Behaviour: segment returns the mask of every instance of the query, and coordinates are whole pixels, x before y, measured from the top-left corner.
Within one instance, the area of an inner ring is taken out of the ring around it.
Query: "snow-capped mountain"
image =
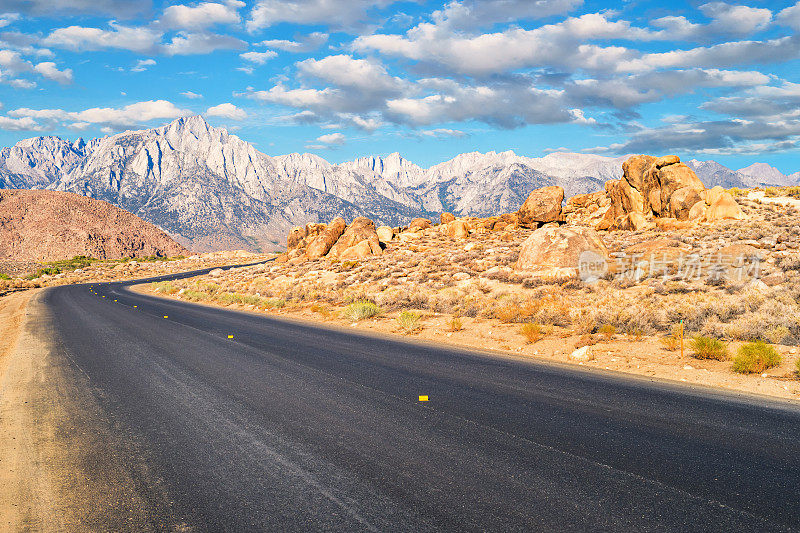
[[[602,189],[605,181],[619,178],[624,157],[613,158],[590,154],[553,153],[541,158],[528,158],[511,152],[465,153],[425,170],[396,153],[383,157],[367,157],[335,165],[314,154],[294,154],[272,157],[257,151],[253,145],[222,129],[212,127],[200,116],[179,119],[160,128],[124,132],[94,140],[70,142],[56,137],[41,137],[24,140],[0,152],[0,188],[16,188],[65,190],[111,202],[165,229],[187,246],[200,250],[240,247],[263,250],[281,248],[286,233],[293,225],[329,220],[338,214],[348,219],[364,214],[382,224],[399,225],[417,216],[434,216],[446,210],[459,215],[482,216],[516,210],[532,190],[547,185],[562,185],[568,196]],[[712,161],[692,161],[688,162],[707,185],[742,186],[760,178],[756,175],[761,167],[748,166],[750,174],[733,171]]]

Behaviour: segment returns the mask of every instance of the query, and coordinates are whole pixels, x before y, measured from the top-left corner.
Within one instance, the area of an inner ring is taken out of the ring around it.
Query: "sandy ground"
[[[398,325],[396,312],[355,323],[340,318],[336,307],[322,313],[311,311],[308,307],[275,309],[265,311],[243,305],[230,305],[229,308],[279,317],[283,317],[402,337],[408,339],[490,351],[522,357],[561,362],[601,370],[621,372],[650,378],[666,380],[792,400],[800,400],[800,381],[795,372],[795,362],[800,356],[798,347],[776,346],[782,357],[782,364],[760,375],[745,375],[732,373],[730,361],[700,360],[691,357],[687,339],[683,358],[677,351],[667,350],[657,337],[643,337],[639,340],[623,335],[615,335],[608,339],[600,335],[594,338],[599,341],[589,348],[589,360],[576,360],[571,357],[581,338],[557,327],[535,343],[528,343],[520,331],[521,324],[506,324],[494,319],[461,317],[462,327],[461,331],[452,331],[450,325],[452,316],[421,311],[420,329],[411,333],[406,332]],[[164,298],[163,294],[151,292],[150,285],[138,285],[133,290]],[[732,342],[727,344],[732,355],[741,343]]]
[[[104,419],[89,382],[69,361],[69,357],[52,338],[46,310],[38,301],[43,292],[26,291],[0,299],[0,326],[6,347],[0,370],[0,531],[99,531],[110,525],[113,530],[153,530],[159,528],[146,513],[147,506],[136,487],[136,481],[141,475],[119,460],[120,450],[130,451],[135,442],[120,442],[112,437],[111,422]],[[166,529],[181,529],[170,524]]]

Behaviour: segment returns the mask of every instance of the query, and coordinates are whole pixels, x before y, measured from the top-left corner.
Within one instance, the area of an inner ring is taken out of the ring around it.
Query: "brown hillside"
[[[65,192],[38,190],[0,190],[0,259],[19,261],[51,261],[83,255],[101,259],[115,259],[125,257],[172,256],[184,254],[187,250],[153,225],[132,214],[103,201]]]

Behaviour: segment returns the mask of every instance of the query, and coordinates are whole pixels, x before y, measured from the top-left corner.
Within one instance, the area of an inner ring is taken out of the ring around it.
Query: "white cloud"
[[[242,50],[247,48],[247,43],[237,38],[231,36],[208,33],[190,33],[182,32],[174,37],[171,42],[162,46],[163,53],[167,55],[198,55],[207,54],[219,50]]]
[[[208,2],[203,2],[195,6],[179,5],[174,5],[167,7],[158,22],[163,26],[169,28],[177,28],[195,30],[201,30],[217,24],[224,25],[238,24],[242,21],[237,10],[245,6],[244,2],[232,0],[224,3]]]
[[[800,2],[798,2],[794,5],[786,8],[779,12],[775,19],[781,24],[790,27],[795,30],[800,30]]]
[[[136,63],[130,70],[133,72],[142,72],[148,69],[147,67],[156,65],[156,61],[152,59],[143,59],[145,60],[139,59]]]
[[[313,32],[296,41],[284,40],[266,40],[256,44],[270,48],[274,48],[293,53],[307,53],[315,50],[327,42],[329,36],[327,33]]]
[[[253,63],[259,65],[263,65],[269,60],[279,55],[275,51],[258,52],[250,51],[252,52],[248,52],[240,54],[240,57],[245,60]]]
[[[179,93],[186,98],[191,99],[202,99],[204,95],[196,93],[195,93],[191,91],[187,91]]]
[[[326,145],[334,145],[339,146],[345,144],[347,138],[341,133],[336,133],[326,134],[321,136],[316,139],[317,141]]]
[[[193,114],[188,110],[180,109],[170,102],[163,100],[137,102],[120,108],[92,108],[76,112],[72,112],[59,109],[39,109],[21,108],[10,110],[7,114],[12,117],[75,123],[88,123],[105,127],[111,130],[120,130],[158,119],[172,119]]]
[[[46,78],[55,81],[60,84],[70,84],[73,80],[73,74],[72,69],[59,70],[54,62],[42,62],[35,65],[34,70]]]
[[[443,9],[432,14],[432,19],[439,25],[457,29],[470,29],[490,26],[497,23],[512,22],[528,19],[540,19],[569,12],[583,4],[583,0],[467,0],[463,1],[451,1]]]
[[[156,53],[161,37],[161,32],[143,27],[130,27],[120,25],[112,21],[109,25],[112,29],[106,30],[91,27],[71,26],[54,30],[41,41],[44,45],[76,51],[110,49],[122,49],[142,53]]]
[[[206,115],[226,118],[234,120],[243,120],[248,117],[245,111],[230,103],[224,103],[207,109]]]
[[[44,131],[48,128],[39,124],[33,119],[29,117],[15,118],[0,116],[0,129],[8,131]]]
[[[20,19],[20,15],[17,13],[2,13],[0,16],[0,29],[7,26]]]
[[[445,138],[465,138],[470,135],[460,130],[451,129],[447,128],[435,128],[437,129],[426,130],[422,130],[419,132],[422,136],[440,139]]]
[[[399,0],[260,0],[255,5],[247,22],[247,29],[252,32],[284,22],[298,24],[323,24],[338,28],[346,28],[360,25],[368,18],[367,14],[370,9],[383,9]]]

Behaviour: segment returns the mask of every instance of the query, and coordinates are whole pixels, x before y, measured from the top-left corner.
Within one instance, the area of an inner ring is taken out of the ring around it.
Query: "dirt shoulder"
[[[86,378],[75,366],[53,336],[50,317],[40,300],[45,291],[27,291],[0,298],[0,338],[5,346],[0,377],[0,531],[98,531],[111,525],[113,530],[158,530],[147,510],[148,506],[137,489],[135,466],[123,463],[121,456],[137,456],[121,453],[136,445],[115,439]]]
[[[800,400],[800,383],[794,371],[796,361],[800,356],[796,347],[778,346],[784,362],[762,374],[738,374],[731,372],[731,361],[699,360],[689,356],[688,340],[683,358],[678,350],[668,350],[657,336],[643,336],[639,338],[614,334],[608,338],[602,337],[589,347],[587,357],[580,360],[573,358],[574,351],[585,339],[583,335],[573,335],[566,330],[555,328],[543,332],[541,339],[531,344],[522,333],[520,324],[507,324],[494,319],[459,317],[460,329],[453,330],[453,315],[418,311],[421,317],[415,329],[409,332],[398,322],[400,312],[388,312],[376,317],[354,322],[341,317],[343,309],[324,305],[289,305],[279,308],[260,309],[256,306],[236,303],[224,305],[211,301],[202,301],[201,304],[227,308],[318,324],[399,337],[414,341],[492,352],[510,356],[562,363],[594,369],[618,372],[641,377],[721,389],[734,392],[796,401]],[[145,294],[187,301],[182,295],[155,291],[153,284],[133,285],[132,290]],[[733,342],[728,346],[733,353],[741,343]]]

